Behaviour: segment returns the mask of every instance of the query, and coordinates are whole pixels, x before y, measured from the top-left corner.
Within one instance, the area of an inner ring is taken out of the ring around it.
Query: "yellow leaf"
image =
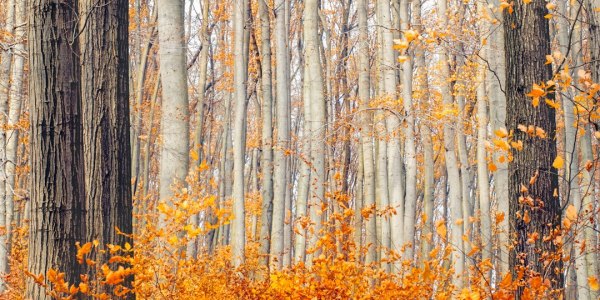
[[[546,55],[546,63],[545,63],[546,65],[554,63],[554,59],[552,55]]]
[[[590,276],[588,279],[588,280],[590,287],[591,290],[596,291],[600,290],[600,286],[598,278],[594,276]]]
[[[193,161],[197,161],[199,159],[199,155],[195,150],[191,150],[190,153],[190,157],[191,157]]]
[[[561,169],[562,168],[564,164],[564,160],[561,156],[557,156],[554,161],[552,165],[553,167],[557,169]]]
[[[504,128],[500,128],[494,131],[494,132],[496,136],[500,138],[504,138],[508,136],[508,133],[506,129]]]
[[[545,95],[545,93],[544,89],[540,86],[536,84],[534,84],[532,89],[530,93],[526,94],[527,96],[532,97],[540,97]]]
[[[411,30],[407,30],[404,32],[404,36],[408,42],[410,42],[416,39],[418,36],[419,35],[417,31]]]
[[[524,0],[522,1],[526,4],[529,4],[532,0]]]
[[[496,172],[498,168],[497,167],[494,163],[489,163],[488,166],[489,171],[492,172]]]
[[[554,109],[558,109],[560,106],[559,104],[554,101],[547,99],[545,99],[546,104]]]
[[[443,220],[436,222],[436,231],[440,237],[445,238],[446,236],[447,230]]]
[[[398,61],[399,63],[403,63],[408,60],[408,56],[405,56],[403,55],[398,57]]]
[[[554,10],[556,8],[556,4],[552,3],[547,3],[546,8],[549,10]]]
[[[529,213],[529,212],[530,211],[526,210],[524,215],[523,217],[523,221],[527,224],[529,224],[531,220]]]
[[[572,221],[575,221],[577,218],[577,211],[574,205],[573,206],[572,204],[567,207],[565,215],[566,218]]]

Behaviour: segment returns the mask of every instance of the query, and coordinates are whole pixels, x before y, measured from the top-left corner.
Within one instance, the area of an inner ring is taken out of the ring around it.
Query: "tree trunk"
[[[128,2],[124,0],[111,1],[99,7],[96,0],[81,0],[79,4],[79,15],[86,16],[85,25],[80,22],[81,76],[81,83],[84,165],[85,169],[86,219],[87,228],[85,242],[97,240],[102,244],[125,245],[126,242],[132,244],[132,239],[118,233],[117,229],[128,234],[132,233],[131,162],[129,110],[128,41]],[[95,261],[100,264],[104,263],[103,254],[96,253]]]
[[[312,143],[310,161],[312,165],[311,170],[311,193],[309,198],[310,218],[314,225],[314,233],[310,236],[309,243],[309,248],[314,248],[316,246],[321,225],[321,204],[325,199],[325,151],[326,103],[323,91],[323,81],[321,71],[321,62],[319,51],[318,10],[319,12],[318,0],[305,0],[304,17],[303,23],[305,46],[305,65],[307,77],[303,78],[307,81],[307,88],[304,92],[309,94],[311,115],[309,121],[311,128],[311,134],[310,139],[316,143]],[[307,259],[309,265],[311,262],[312,253]]]
[[[233,176],[233,216],[231,236],[232,256],[232,260],[235,267],[238,267],[244,263],[245,243],[245,212],[244,203],[245,199],[244,186],[244,170],[245,156],[246,134],[247,85],[248,75],[247,65],[248,59],[248,38],[247,36],[249,31],[247,22],[248,18],[248,0],[237,0],[234,4],[234,57],[237,58],[234,64],[234,77],[233,81],[234,91],[234,112],[232,137],[233,147],[233,163],[234,167]]]
[[[359,35],[358,49],[357,50],[359,63],[358,86],[358,93],[360,104],[360,109],[363,111],[361,115],[361,124],[360,139],[363,156],[363,191],[364,195],[362,208],[371,208],[375,207],[375,167],[373,143],[373,116],[372,112],[368,111],[370,99],[370,66],[368,34],[368,0],[357,0]],[[365,244],[367,248],[365,259],[365,264],[371,264],[377,260],[376,248],[377,244],[376,221],[376,214],[375,213],[365,218]]]
[[[160,200],[172,204],[173,188],[184,186],[189,167],[189,116],[186,59],[186,44],[184,40],[184,11],[183,2],[176,0],[158,0],[157,5],[158,17],[160,72],[162,91],[162,104],[161,125],[162,145],[159,172],[159,178],[160,182],[159,191]],[[163,215],[160,226],[164,226],[166,221]]]
[[[273,107],[272,84],[272,62],[271,47],[270,12],[265,0],[258,0],[258,6],[261,29],[261,68],[262,98],[262,151],[261,162],[262,184],[262,199],[261,220],[260,241],[261,265],[267,266],[269,259],[271,239],[271,229],[273,209],[273,134],[272,119]]]
[[[285,8],[286,0],[279,0],[275,2],[275,32],[274,36],[276,41],[276,92],[277,98],[276,105],[276,115],[277,139],[275,144],[274,161],[274,171],[273,222],[271,236],[271,256],[272,260],[271,265],[274,269],[281,269],[283,259],[284,243],[284,222],[286,211],[285,203],[286,193],[288,188],[287,173],[288,160],[286,153],[290,147],[290,121],[289,108],[290,104],[289,71],[288,45]]]
[[[415,117],[413,109],[412,93],[413,91],[413,59],[415,55],[413,55],[402,64],[402,95],[404,110],[406,117],[406,127],[404,128],[405,138],[406,183],[405,208],[403,219],[404,224],[403,235],[403,241],[407,246],[405,252],[404,258],[409,261],[413,262],[414,258],[415,241],[414,241],[417,201],[417,162],[414,129],[415,129]],[[410,30],[409,4],[409,0],[402,0],[400,6],[401,30]]]
[[[65,281],[77,285],[84,268],[77,261],[75,243],[85,241],[87,225],[85,218],[85,194],[83,148],[83,132],[80,118],[81,114],[79,52],[79,42],[73,39],[72,33],[77,30],[77,3],[66,4],[45,0],[30,1],[29,14],[30,107],[31,117],[31,209],[28,272],[45,275],[50,268],[65,272]],[[33,278],[28,278],[27,283],[26,299],[50,299],[44,288],[34,282]]]
[[[563,286],[562,264],[560,259],[542,258],[541,253],[555,253],[558,249],[554,243],[552,230],[560,226],[561,207],[558,197],[558,181],[557,170],[552,167],[557,152],[555,139],[556,131],[555,112],[553,108],[543,104],[536,107],[531,106],[531,97],[526,96],[534,84],[541,84],[552,78],[551,65],[545,65],[546,54],[551,53],[548,20],[543,16],[548,13],[543,0],[534,0],[526,5],[521,2],[514,2],[514,13],[504,12],[505,45],[506,53],[507,130],[514,133],[513,140],[522,140],[525,146],[522,151],[512,151],[513,159],[509,164],[509,198],[511,233],[516,235],[517,239],[515,247],[510,253],[509,265],[514,277],[520,268],[526,268],[545,279],[550,279],[553,288],[560,290]],[[519,125],[539,127],[546,132],[547,138],[533,137],[518,129]],[[532,243],[528,243],[528,235],[539,233],[539,238]],[[551,91],[546,97],[550,99],[555,97]],[[534,201],[519,201],[523,197]],[[545,237],[550,237],[550,241],[544,242]],[[523,218],[527,212],[530,218]],[[530,179],[537,175],[537,180]],[[528,274],[525,280],[533,275]]]
[[[446,166],[449,189],[448,200],[451,217],[447,225],[452,228],[450,232],[450,239],[451,247],[455,249],[452,252],[452,261],[454,265],[455,275],[452,282],[459,291],[465,283],[464,270],[465,255],[462,238],[464,233],[462,225],[456,225],[455,222],[463,218],[462,207],[461,185],[460,176],[457,159],[455,151],[456,135],[452,123],[444,122],[444,142]],[[443,96],[443,103],[445,107],[450,107],[454,105],[450,84],[441,84],[440,92]],[[450,72],[448,56],[445,50],[440,54],[440,60],[442,63],[442,72],[441,76],[446,80],[450,80]],[[438,0],[438,15],[445,27],[448,23],[447,6],[447,0]]]

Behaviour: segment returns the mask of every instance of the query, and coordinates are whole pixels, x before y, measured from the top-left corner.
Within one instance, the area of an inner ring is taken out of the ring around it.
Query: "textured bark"
[[[274,148],[274,171],[273,222],[271,236],[271,255],[272,259],[271,266],[275,269],[280,269],[282,265],[282,257],[284,249],[284,222],[286,211],[285,198],[288,187],[287,174],[288,159],[286,153],[290,147],[290,117],[289,113],[290,101],[289,72],[289,66],[287,33],[285,7],[287,0],[279,0],[275,2],[275,35],[274,33],[276,48],[276,92],[277,98],[276,105],[276,123],[277,129],[276,142]]]
[[[589,32],[590,66],[593,82],[600,82],[600,12],[596,12],[594,8],[600,7],[600,0],[584,0],[587,16],[587,20],[589,24]],[[583,170],[583,177],[581,185],[582,191],[582,203],[584,207],[590,211],[593,211],[594,203],[594,174],[597,169]],[[592,145],[591,126],[586,126],[584,134],[581,139],[582,162],[585,163],[593,161],[594,157]],[[591,251],[586,254],[586,259],[588,267],[588,274],[600,277],[600,255]],[[588,245],[598,245],[598,240],[597,233],[592,226],[587,226],[585,230],[586,241]],[[592,297],[599,297],[600,291],[596,291],[592,293]],[[598,225],[598,220],[596,220],[596,228]],[[596,203],[596,209],[598,208]]]
[[[269,259],[271,239],[271,229],[273,209],[273,136],[272,117],[273,109],[271,51],[270,12],[267,5],[266,0],[258,0],[258,7],[261,30],[261,72],[262,94],[262,149],[261,162],[262,184],[262,201],[260,238],[261,264],[267,267]]]
[[[72,33],[77,30],[77,3],[72,1],[60,2],[44,0],[30,1],[29,12],[30,110],[31,114],[31,205],[28,271],[34,274],[45,274],[51,267],[65,273],[65,280],[76,285],[83,270],[75,258],[76,249],[75,242],[86,240],[85,201],[85,194],[83,148],[83,136],[81,123],[79,49],[79,42],[73,39]],[[27,284],[26,299],[48,299],[44,288],[36,284],[32,278],[28,278]]]
[[[246,101],[247,93],[246,88],[248,76],[248,40],[247,36],[249,31],[247,22],[248,18],[248,0],[237,0],[234,4],[234,56],[237,58],[234,63],[234,76],[233,80],[234,94],[234,112],[232,137],[233,141],[233,163],[234,167],[233,176],[233,217],[231,235],[232,259],[234,266],[238,267],[244,263],[245,255],[245,212],[244,203],[245,199],[244,186],[244,171],[246,138],[247,100]]]
[[[526,5],[520,2],[514,2],[514,14],[504,13],[504,19],[506,59],[507,125],[508,132],[514,131],[513,139],[524,141],[524,150],[513,152],[514,159],[509,164],[509,213],[511,232],[517,238],[514,249],[510,253],[509,265],[514,277],[521,268],[528,268],[532,273],[527,273],[526,278],[537,275],[550,280],[553,287],[560,289],[563,285],[562,266],[561,259],[543,258],[542,253],[556,253],[557,248],[552,241],[544,242],[544,238],[553,236],[552,230],[560,226],[561,207],[557,196],[558,182],[557,170],[551,167],[557,154],[555,138],[556,133],[555,110],[544,104],[537,107],[531,106],[531,98],[526,96],[533,84],[545,82],[551,78],[551,66],[545,64],[545,55],[551,52],[548,21],[544,16],[548,13],[543,0],[535,0]],[[541,127],[548,135],[545,139],[530,136],[516,128],[521,125]],[[540,238],[534,243],[527,243],[528,234],[538,233]],[[527,211],[531,220],[527,223],[521,218]],[[533,205],[529,205],[526,201],[519,201],[524,198],[533,198]],[[538,177],[534,184],[528,184],[537,173]],[[549,93],[546,97],[553,99],[555,94]],[[522,186],[527,188],[527,192],[522,191]]]
[[[375,206],[375,168],[373,138],[373,117],[372,112],[367,110],[369,106],[370,98],[370,72],[368,32],[368,0],[357,0],[359,35],[359,40],[357,52],[359,61],[358,94],[360,101],[360,108],[364,111],[361,115],[361,120],[360,145],[363,155],[363,200],[362,207],[368,208]],[[365,245],[367,249],[364,263],[369,264],[375,262],[377,258],[376,249],[377,242],[376,223],[376,216],[374,214],[365,219]],[[357,218],[361,218],[359,209]],[[361,230],[360,227],[355,230]]]
[[[129,112],[128,39],[128,2],[124,0],[111,0],[99,6],[97,0],[80,0],[79,5],[79,16],[86,16],[86,23],[80,23],[81,90],[84,164],[85,169],[86,213],[86,236],[82,243],[97,240],[103,245],[107,244],[120,245],[132,243],[132,239],[118,233],[117,229],[128,234],[132,233],[131,161]],[[107,257],[99,252],[93,260],[100,264],[105,264]],[[90,271],[90,278],[94,278],[95,268]]]
[[[13,49],[8,49],[0,52],[0,124],[7,124],[9,100],[9,92],[11,84],[10,79]],[[6,181],[6,162],[7,157],[6,148],[7,133],[4,129],[0,131],[0,160],[2,163],[0,167],[0,225],[4,226],[9,222],[7,206],[5,200],[9,188]],[[0,235],[0,272],[7,273],[9,267],[8,263],[10,252],[10,242],[8,233]],[[5,21],[3,30],[8,37],[14,33],[15,10],[15,0],[10,0],[6,2],[6,10]],[[2,279],[0,279],[0,291],[4,290],[4,284]]]

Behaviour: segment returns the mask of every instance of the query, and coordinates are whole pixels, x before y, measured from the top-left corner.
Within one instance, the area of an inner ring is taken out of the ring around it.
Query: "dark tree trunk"
[[[127,242],[131,244],[132,240],[126,236],[118,233],[116,229],[128,234],[132,232],[131,164],[129,108],[128,43],[128,2],[124,0],[104,0],[100,3],[96,0],[81,0],[79,9],[81,18],[86,18],[85,22],[80,21],[81,31],[80,41],[81,49],[81,84],[84,161],[86,172],[85,184],[86,190],[86,222],[88,228],[85,242],[98,240],[100,245],[111,244],[123,246]],[[100,266],[105,263],[106,257],[98,257],[94,258]]]
[[[77,263],[75,242],[85,240],[86,224],[84,217],[85,209],[84,202],[85,196],[80,97],[80,73],[78,51],[79,46],[76,39],[77,9],[77,1],[31,0],[29,7],[29,39],[31,138],[31,211],[29,249],[29,273],[46,275],[48,269],[53,268],[65,273],[65,281],[77,284],[83,268]],[[46,299],[45,290],[30,278],[27,283],[26,299]]]
[[[533,84],[540,84],[552,78],[551,66],[545,64],[547,54],[551,54],[548,19],[543,17],[548,13],[545,0],[534,0],[528,4],[518,1],[513,2],[514,13],[509,13],[507,8],[504,13],[505,46],[506,56],[507,128],[508,132],[514,132],[513,141],[521,140],[525,144],[522,151],[512,150],[514,158],[509,164],[509,212],[511,236],[517,237],[510,255],[509,264],[514,277],[521,269],[526,268],[524,280],[538,275],[550,280],[553,288],[560,289],[563,285],[561,257],[554,242],[555,231],[560,225],[561,208],[558,193],[558,181],[557,170],[551,166],[557,154],[555,137],[556,133],[555,111],[542,100],[540,105],[535,108],[532,104],[532,98],[525,95],[531,91]],[[541,127],[548,134],[546,138],[535,137],[518,129],[518,125]],[[540,236],[534,242],[527,241],[535,232]],[[540,174],[532,185],[530,181],[536,174]],[[546,97],[553,99],[554,95],[550,92]],[[543,242],[546,237],[549,241]]]

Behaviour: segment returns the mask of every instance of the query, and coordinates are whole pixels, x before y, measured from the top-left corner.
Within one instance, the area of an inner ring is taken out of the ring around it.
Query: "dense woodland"
[[[600,298],[600,0],[3,0],[0,4],[0,299],[582,299]]]

